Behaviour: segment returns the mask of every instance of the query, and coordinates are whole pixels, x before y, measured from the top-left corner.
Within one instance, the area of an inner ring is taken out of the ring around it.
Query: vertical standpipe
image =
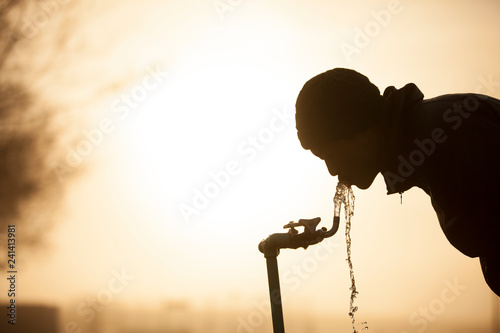
[[[280,291],[279,274],[277,260],[277,256],[271,256],[266,256],[266,260],[268,275],[269,290],[272,315],[273,329],[274,333],[284,333],[284,321],[283,316],[281,295]]]
[[[321,242],[324,238],[333,236],[339,228],[339,217],[334,218],[332,227],[329,231],[324,228],[315,230],[321,219],[319,217],[312,219],[300,219],[297,223],[291,222],[283,227],[290,230],[286,233],[276,233],[261,241],[258,247],[260,252],[263,253],[266,259],[272,316],[273,326],[274,333],[284,333],[284,325],[280,287],[279,280],[279,274],[277,262],[277,258],[280,249],[288,248],[295,249],[302,247],[305,249],[309,246]],[[304,227],[304,232],[300,233],[294,228],[299,226]]]

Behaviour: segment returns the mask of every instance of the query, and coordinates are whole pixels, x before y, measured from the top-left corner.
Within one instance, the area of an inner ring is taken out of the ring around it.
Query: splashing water
[[[351,286],[349,289],[351,290],[349,316],[351,317],[353,332],[357,333],[358,331],[355,326],[355,313],[359,308],[353,304],[358,292],[356,288],[354,273],[351,258],[351,239],[350,235],[351,225],[351,218],[354,213],[354,199],[355,199],[352,188],[340,182],[338,182],[334,199],[334,216],[340,219],[340,214],[341,206],[344,205],[346,224],[345,236],[346,236],[347,260],[350,272]],[[361,330],[369,329],[366,322],[360,323],[364,326]]]

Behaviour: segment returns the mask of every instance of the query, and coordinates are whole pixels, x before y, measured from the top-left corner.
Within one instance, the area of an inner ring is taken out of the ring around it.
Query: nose
[[[332,162],[328,161],[325,161],[327,167],[329,172],[332,176],[337,176],[338,174],[338,169],[334,166]]]

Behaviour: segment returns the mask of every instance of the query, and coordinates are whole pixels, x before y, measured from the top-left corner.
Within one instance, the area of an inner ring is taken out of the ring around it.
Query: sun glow
[[[173,78],[140,112],[129,125],[136,142],[131,148],[130,157],[135,156],[131,162],[140,165],[140,172],[146,180],[140,186],[148,186],[146,192],[162,197],[163,207],[168,208],[170,217],[188,225],[200,221],[210,221],[211,229],[222,230],[244,226],[238,220],[251,218],[263,210],[267,210],[293,191],[294,182],[289,180],[296,176],[300,163],[294,156],[300,149],[295,133],[293,100],[295,93],[288,83],[255,68],[231,66],[219,66],[205,69]]]

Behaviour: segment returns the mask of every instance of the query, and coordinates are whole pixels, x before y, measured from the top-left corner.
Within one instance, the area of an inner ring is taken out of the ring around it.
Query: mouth
[[[339,181],[340,182],[344,184],[349,187],[352,185],[351,181],[349,179],[339,175],[338,179]]]

